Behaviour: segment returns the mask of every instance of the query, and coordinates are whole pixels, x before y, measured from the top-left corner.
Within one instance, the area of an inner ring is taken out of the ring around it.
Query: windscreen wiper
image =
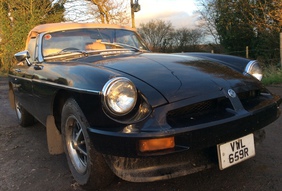
[[[66,48],[59,51],[58,52],[46,55],[45,57],[49,57],[63,55],[67,54],[78,53],[85,54],[86,52],[82,50],[78,50],[80,49],[69,47],[71,48]]]
[[[103,42],[99,42],[106,45],[113,46],[120,48],[128,48],[132,49],[136,52],[141,52],[143,51],[133,46],[127,44],[119,43],[115,43]]]

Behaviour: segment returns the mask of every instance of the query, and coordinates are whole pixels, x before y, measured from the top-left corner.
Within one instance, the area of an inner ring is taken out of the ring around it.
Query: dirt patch
[[[49,155],[47,147],[45,128],[40,123],[28,128],[23,128],[18,125],[15,112],[9,107],[7,78],[0,78],[0,161],[1,165],[0,170],[0,190],[5,191],[24,190],[35,191],[39,190],[44,191],[74,191],[72,190],[80,191],[84,190],[76,184],[71,175],[68,169],[66,159],[64,155]],[[108,187],[104,191],[166,191],[206,190],[282,190],[282,143],[281,139],[282,135],[282,120],[280,117],[276,122],[265,128],[267,135],[265,141],[256,148],[256,156],[253,158],[223,171],[214,168],[198,173],[187,176],[164,181],[148,183],[131,183],[117,179]],[[268,87],[273,92],[282,96],[282,85]]]

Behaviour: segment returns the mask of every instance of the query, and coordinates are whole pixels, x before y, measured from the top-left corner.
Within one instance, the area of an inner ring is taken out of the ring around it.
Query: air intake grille
[[[189,126],[201,124],[219,120],[231,117],[235,115],[234,112],[230,112],[234,109],[229,99],[225,97],[221,97],[223,98],[214,99],[201,102],[190,105],[184,107],[169,111],[167,114],[167,121],[169,125],[176,128]],[[237,93],[238,98],[240,99],[241,103],[245,110],[249,111],[249,112],[257,110],[269,105],[269,101],[273,102],[272,101],[273,96],[267,92],[265,93],[261,93],[261,90],[253,90],[249,91]]]
[[[233,109],[229,99],[225,98],[221,98],[217,99],[214,99],[201,102],[197,103],[184,107],[170,111],[167,114],[167,122],[173,127],[183,127],[206,123],[230,117],[234,115],[226,110],[228,108]]]
[[[261,94],[261,91],[257,90],[255,91],[250,91],[237,94],[244,108],[248,111],[253,111],[257,109],[259,109],[265,106],[266,103],[267,105],[268,99],[269,101],[272,97],[270,94],[266,93],[265,95]]]

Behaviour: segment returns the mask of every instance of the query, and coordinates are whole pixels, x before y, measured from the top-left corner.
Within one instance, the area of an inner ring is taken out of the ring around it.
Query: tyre
[[[62,135],[64,150],[66,154],[67,161],[71,172],[74,178],[81,186],[94,189],[99,189],[104,187],[111,183],[114,177],[114,175],[111,171],[108,166],[105,162],[103,156],[95,150],[91,142],[87,131],[88,123],[81,110],[76,102],[73,98],[69,98],[66,102],[63,107],[62,114],[62,122],[61,127]]]
[[[19,101],[15,100],[15,107],[16,113],[19,123],[22,127],[27,127],[33,125],[35,120],[33,116],[23,108]]]

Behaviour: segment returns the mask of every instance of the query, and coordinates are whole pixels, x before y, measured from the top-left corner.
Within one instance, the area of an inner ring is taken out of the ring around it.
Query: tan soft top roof
[[[124,29],[134,31],[136,31],[137,30],[130,27],[110,24],[105,24],[87,23],[48,23],[50,24],[45,24],[39,25],[35,27],[29,32],[26,42],[26,50],[30,39],[37,36],[37,35],[41,33],[50,31],[51,32],[57,31],[74,29],[87,28],[99,28],[118,29]]]

